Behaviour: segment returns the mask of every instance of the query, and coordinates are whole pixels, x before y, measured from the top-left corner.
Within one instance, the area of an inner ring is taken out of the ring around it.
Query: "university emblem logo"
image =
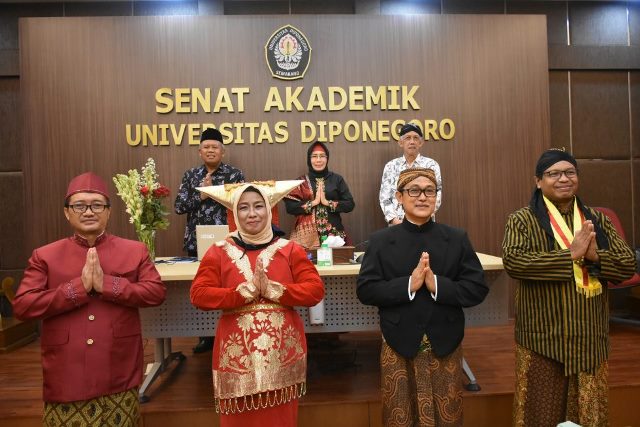
[[[306,71],[309,65],[311,56],[311,46],[305,35],[301,31],[290,25],[287,25],[280,28],[273,33],[265,45],[265,55],[267,64],[273,77],[284,80],[291,80],[303,78]]]

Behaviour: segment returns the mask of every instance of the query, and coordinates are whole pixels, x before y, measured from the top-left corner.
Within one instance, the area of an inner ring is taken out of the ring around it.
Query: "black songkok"
[[[560,149],[553,148],[544,152],[540,157],[536,165],[535,174],[537,178],[542,178],[543,172],[551,166],[556,163],[562,161],[567,161],[574,165],[577,169],[577,162],[575,158],[569,153],[564,151],[564,149],[560,150]]]
[[[400,137],[401,137],[407,133],[412,131],[416,132],[422,139],[423,135],[422,130],[416,125],[412,123],[405,123],[407,124],[403,125],[400,131]]]
[[[217,141],[221,143],[223,142],[223,138],[221,133],[218,129],[210,128],[206,128],[202,133],[200,138],[200,142],[202,142],[208,140],[213,140]]]

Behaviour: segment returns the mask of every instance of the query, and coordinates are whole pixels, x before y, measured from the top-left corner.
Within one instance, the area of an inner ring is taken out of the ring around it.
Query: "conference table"
[[[171,362],[184,360],[185,356],[181,353],[171,352],[171,337],[190,337],[213,336],[217,321],[222,314],[221,310],[205,311],[197,309],[191,305],[189,296],[190,284],[198,269],[200,263],[196,261],[181,262],[172,260],[181,258],[157,258],[156,266],[167,289],[166,300],[161,306],[141,310],[142,333],[144,337],[155,339],[154,362],[149,368],[139,393],[141,403],[148,400],[145,393],[153,382],[168,366]],[[323,323],[312,322],[307,307],[297,307],[296,309],[303,319],[306,333],[373,331],[379,331],[378,307],[362,305],[356,297],[356,281],[360,268],[358,263],[316,267],[325,284],[325,290]],[[481,253],[477,253],[485,273],[485,278],[491,290],[482,304],[465,310],[466,326],[480,326],[506,324],[508,320],[509,295],[507,276],[503,268],[501,258]]]

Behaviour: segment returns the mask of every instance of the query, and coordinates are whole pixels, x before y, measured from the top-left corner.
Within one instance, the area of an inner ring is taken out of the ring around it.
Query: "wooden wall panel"
[[[0,76],[14,77],[19,75],[18,26],[18,21],[20,17],[47,16],[63,16],[63,3],[33,3],[21,4],[17,3],[0,3]]]
[[[629,2],[615,1],[610,2],[604,1],[579,1],[573,2],[568,2],[569,8],[570,45],[628,45],[628,37],[627,12],[626,5]]]
[[[473,0],[442,0],[442,13],[447,14],[503,14],[505,11],[505,2],[501,0],[485,0],[481,1]]]
[[[5,50],[0,50],[0,77],[15,77],[19,75],[19,53],[18,49],[7,49]]]
[[[133,6],[135,16],[159,16],[182,15],[198,15],[198,0],[167,1],[159,0],[161,1],[134,1]]]
[[[429,0],[418,2],[407,0],[380,0],[380,7],[381,11],[380,13],[389,15],[400,14],[441,14],[441,0]]]
[[[353,0],[324,0],[320,2],[312,0],[291,0],[291,14],[355,14],[355,5]]]
[[[0,193],[3,199],[0,208],[0,280],[5,276],[17,277],[15,269],[19,269],[26,265],[24,213],[24,184],[22,174],[22,148],[19,137],[19,127],[20,83],[18,78],[0,78]]]
[[[21,170],[22,164],[22,148],[19,138],[19,112],[20,84],[18,78],[5,78],[0,78],[0,153],[0,172],[13,171],[13,172]]]
[[[633,179],[632,183],[633,187],[633,192],[630,200],[633,201],[633,238],[634,245],[636,248],[640,248],[640,159],[636,158],[633,161]]]
[[[587,206],[602,206],[611,208],[617,213],[627,234],[627,239],[632,242],[633,236],[631,230],[633,230],[632,219],[633,212],[631,204],[631,162],[627,160],[578,160],[580,173],[579,178],[579,195]]]
[[[289,14],[289,1],[232,1],[224,1],[224,15],[271,15],[282,14],[286,15]]]
[[[571,150],[571,137],[570,133],[571,121],[571,117],[569,95],[569,73],[566,71],[551,71],[549,74],[550,114],[551,146],[558,148],[564,147],[568,150]]]
[[[628,1],[627,5],[629,12],[629,22],[630,44],[632,46],[640,46],[640,3]]]
[[[355,14],[368,15],[366,14],[373,15],[381,15],[381,6],[382,0],[355,0],[354,3],[355,10]]]
[[[626,72],[583,72],[571,72],[571,105],[572,119],[573,153],[577,158],[608,159],[620,159],[629,158],[630,152],[628,78]]]
[[[5,172],[0,174],[0,193],[3,199],[0,205],[0,245],[0,270],[11,270],[20,268],[25,266],[30,250],[27,250],[27,244],[25,240],[25,211],[23,174],[19,172]],[[58,213],[62,210],[58,208]]]
[[[585,46],[549,45],[549,64],[550,70],[568,70],[577,71],[582,70],[587,71],[604,70],[620,70],[624,71],[636,69],[640,69],[640,47],[616,45],[598,46]]]
[[[630,87],[630,110],[631,122],[632,156],[635,158],[640,158],[640,71],[634,71],[629,74]]]
[[[199,15],[224,15],[224,4],[223,0],[198,0],[198,11]]]
[[[66,2],[64,8],[64,16],[132,16],[134,11],[133,1],[106,1],[102,2]]]
[[[552,1],[516,1],[506,1],[507,13],[512,14],[544,14],[547,19],[547,36],[549,44],[568,44],[567,29],[567,7],[566,2]]]
[[[549,146],[549,106],[544,17],[527,16],[424,16],[310,17],[172,17],[138,19],[102,18],[70,20],[26,20],[23,29],[22,67],[25,141],[26,204],[30,229],[30,247],[59,238],[68,231],[62,218],[52,221],[50,213],[58,210],[69,178],[90,168],[106,177],[142,165],[147,156],[155,157],[162,181],[173,190],[173,198],[184,170],[199,164],[196,146],[128,147],[124,140],[124,123],[272,122],[286,119],[290,125],[289,141],[283,144],[232,144],[228,146],[226,161],[243,169],[249,179],[290,179],[306,172],[306,144],[301,144],[297,123],[302,120],[360,121],[450,117],[457,124],[454,141],[426,142],[423,153],[438,160],[443,170],[444,200],[438,219],[452,225],[467,228],[477,250],[498,254],[506,215],[527,202],[531,188],[531,170],[542,149]],[[268,87],[361,85],[418,84],[421,111],[401,111],[276,113],[262,111]],[[377,199],[383,164],[401,154],[396,142],[347,142],[341,136],[331,146],[330,168],[345,177],[356,199],[356,210],[344,219],[355,243],[366,240],[371,232],[385,225]],[[154,90],[163,87],[250,87],[245,113],[162,115],[155,114]],[[274,30],[289,22],[309,36],[313,49],[312,65],[303,81],[285,82],[271,78],[264,63],[263,45]],[[159,233],[158,255],[169,255],[181,252],[184,219],[172,214],[170,230]],[[119,234],[134,237],[120,201],[115,197],[110,229]],[[283,214],[284,227],[288,230],[293,219]],[[47,162],[46,170],[36,166]]]
[[[10,4],[0,4],[0,50],[11,49],[18,49],[18,17],[50,17],[63,15],[63,8],[62,3],[12,3]]]

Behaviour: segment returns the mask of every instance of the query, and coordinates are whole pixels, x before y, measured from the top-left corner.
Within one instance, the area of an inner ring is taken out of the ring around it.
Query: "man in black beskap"
[[[437,223],[432,218],[436,205],[438,187],[436,175],[432,169],[415,168],[402,171],[397,181],[396,198],[406,214],[400,224],[377,231],[370,238],[357,281],[357,296],[364,304],[378,306],[383,340],[381,354],[383,425],[413,426],[417,425],[462,426],[462,351],[461,344],[464,334],[465,317],[462,308],[477,305],[483,301],[488,292],[481,264],[464,230]]]

